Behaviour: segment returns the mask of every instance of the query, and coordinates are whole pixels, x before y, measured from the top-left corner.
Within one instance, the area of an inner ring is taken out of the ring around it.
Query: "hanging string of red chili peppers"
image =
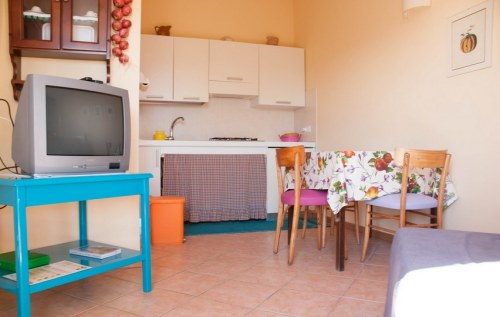
[[[111,41],[114,46],[112,50],[113,55],[119,58],[119,61],[123,64],[127,63],[129,59],[128,55],[123,52],[128,49],[129,45],[127,38],[129,34],[129,30],[132,24],[131,19],[124,18],[129,16],[132,12],[132,8],[131,6],[132,0],[113,0],[114,9],[111,13],[113,20],[111,26],[115,33],[111,35]]]

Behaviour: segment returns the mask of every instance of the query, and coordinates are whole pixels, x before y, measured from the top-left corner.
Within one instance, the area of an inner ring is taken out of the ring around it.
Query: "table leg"
[[[344,271],[345,251],[345,207],[343,207],[336,216],[338,220],[337,226],[336,237],[336,269],[339,271]]]
[[[79,232],[80,246],[84,246],[88,244],[88,238],[87,233],[88,235],[87,224],[87,202],[85,201],[79,201]]]
[[[27,228],[26,209],[24,192],[20,192],[18,188],[15,189],[19,192],[16,193],[17,203],[14,204],[13,208],[15,248],[15,259],[17,271],[17,287],[18,291],[17,296],[17,310],[18,316],[22,317],[31,315],[30,294],[29,275],[27,235]]]
[[[437,224],[437,217],[436,219],[437,213],[437,206],[436,208],[432,208],[431,207],[430,212],[433,217],[431,217],[430,222],[432,224]],[[438,227],[434,227],[432,228],[436,228]]]
[[[146,180],[143,185],[143,193],[140,197],[141,223],[141,250],[143,259],[142,264],[143,291],[146,292],[152,292],[151,250],[150,237],[150,221],[149,198],[149,184]]]

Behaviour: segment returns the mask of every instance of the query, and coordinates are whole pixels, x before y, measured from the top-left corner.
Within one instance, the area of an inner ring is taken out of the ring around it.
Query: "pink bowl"
[[[296,142],[300,141],[301,137],[301,135],[297,133],[286,133],[288,134],[281,135],[279,136],[281,141],[286,142]]]

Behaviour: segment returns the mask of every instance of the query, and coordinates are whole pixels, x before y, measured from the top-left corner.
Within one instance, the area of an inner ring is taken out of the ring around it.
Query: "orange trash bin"
[[[164,196],[156,197],[150,196],[150,212],[151,244],[182,244],[184,241],[184,209],[185,197],[175,196]]]

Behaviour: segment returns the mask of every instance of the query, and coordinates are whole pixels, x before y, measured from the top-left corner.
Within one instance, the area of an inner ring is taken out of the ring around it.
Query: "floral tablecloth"
[[[401,192],[401,167],[396,166],[393,159],[393,152],[389,151],[326,151],[308,153],[308,159],[302,171],[303,179],[301,188],[328,190],[328,202],[333,212],[337,213],[350,201],[369,200],[386,195]],[[441,169],[413,169],[409,182],[408,191],[414,193],[421,193],[433,196],[437,194]],[[449,174],[446,183],[444,204],[446,208],[458,199],[457,195]],[[293,173],[287,173],[285,190],[293,189]]]

